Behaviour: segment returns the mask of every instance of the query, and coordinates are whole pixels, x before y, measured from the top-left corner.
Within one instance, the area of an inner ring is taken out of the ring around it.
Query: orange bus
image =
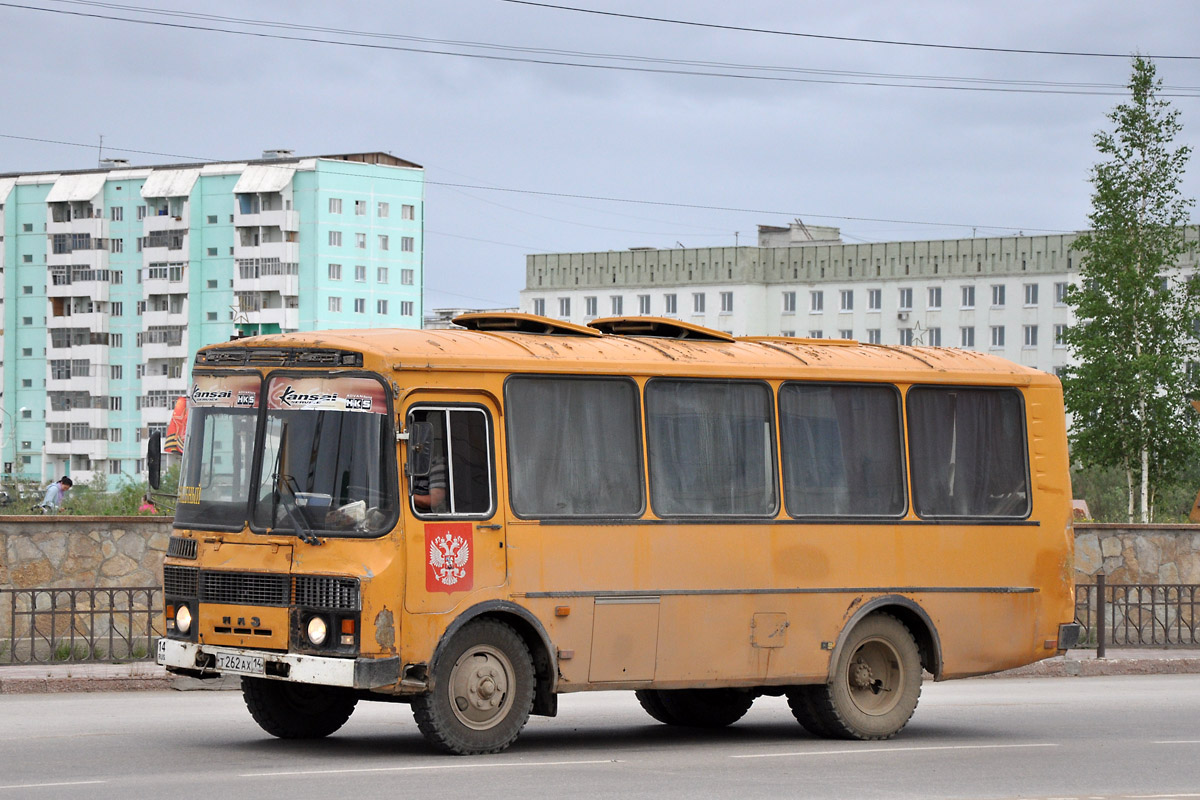
[[[609,318],[581,326],[526,314],[461,315],[455,330],[363,330],[258,336],[204,348],[195,356],[176,516],[163,573],[167,629],[156,658],[173,673],[195,676],[239,675],[248,709],[265,732],[284,738],[322,737],[337,731],[361,700],[408,702],[422,733],[436,749],[459,754],[501,751],[514,741],[531,715],[554,715],[562,692],[632,689],[648,714],[666,724],[717,728],[739,720],[759,695],[784,695],[800,725],[822,738],[884,739],[902,730],[917,705],[924,670],[940,680],[1005,670],[1055,655],[1075,643],[1071,499],[1063,404],[1057,378],[988,355],[954,349],[865,345],[853,341],[742,337],[662,318]]]

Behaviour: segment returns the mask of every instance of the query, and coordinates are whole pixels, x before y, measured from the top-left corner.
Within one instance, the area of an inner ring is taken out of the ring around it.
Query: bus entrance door
[[[497,416],[490,400],[482,397],[468,402],[433,402],[415,398],[406,411],[406,428],[414,431],[414,423],[425,423],[432,431],[432,439],[426,443],[428,462],[415,471],[425,474],[409,475],[405,533],[407,557],[407,583],[405,607],[411,613],[438,613],[453,609],[474,593],[501,586],[507,581],[507,564],[504,520],[496,498],[494,426]]]

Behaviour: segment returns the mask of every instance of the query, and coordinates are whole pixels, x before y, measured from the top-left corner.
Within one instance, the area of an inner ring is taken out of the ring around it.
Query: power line
[[[950,223],[799,212],[794,210],[766,209],[704,205],[699,204],[559,192],[431,180],[427,178],[416,179],[397,176],[379,175],[375,179],[449,188],[488,191],[546,197],[698,210],[836,220],[858,222],[868,222],[903,225],[992,230],[1018,230],[1052,234],[1069,233],[1074,231],[1007,225],[986,225],[974,223]],[[0,133],[0,138],[5,138],[86,148],[93,149],[95,145],[31,137],[26,137]],[[358,177],[357,173],[346,173],[331,169],[324,174]],[[212,160],[191,156],[170,156],[203,162]],[[122,152],[147,152],[115,147],[109,145],[110,149]]]
[[[736,80],[827,85],[849,85],[885,88],[927,89],[1016,94],[1040,94],[1086,96],[1124,96],[1124,91],[1085,90],[1065,88],[1035,88],[1027,86],[992,86],[927,83],[887,82],[883,80],[836,80],[825,78],[795,77],[684,69],[655,68],[614,64],[599,64],[544,58],[537,58],[461,52],[365,42],[342,41],[308,36],[293,36],[255,31],[246,31],[202,25],[133,18],[12,3],[0,3],[1,7],[63,15],[193,31],[213,32],[253,38],[312,43],[381,51],[407,52],[500,62],[532,64],[620,72],[731,79]],[[1196,97],[1194,93],[1176,93],[1162,92],[1159,97]]]
[[[729,25],[615,12],[523,0],[499,0],[503,2],[548,9],[668,24],[730,31],[857,43],[995,53],[1103,58],[1131,58],[1131,53],[1110,53],[990,47],[841,36]],[[1200,60],[1200,56],[1168,55],[1148,55],[1144,58],[1160,60]]]
[[[1074,88],[1101,88],[1125,90],[1125,84],[1086,82],[1069,82],[886,73],[748,64],[703,60],[615,54],[554,48],[543,48],[482,42],[443,39],[287,22],[150,8],[142,6],[104,2],[100,0],[44,0],[50,2],[95,7],[159,16],[213,21],[238,25],[308,31],[347,36],[404,41],[460,47],[594,59],[726,69],[896,80],[941,81],[985,84]],[[1164,86],[1168,90],[1199,92],[1200,87]]]

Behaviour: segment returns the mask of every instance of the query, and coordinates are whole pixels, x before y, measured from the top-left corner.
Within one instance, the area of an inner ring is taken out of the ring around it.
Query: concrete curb
[[[41,694],[75,692],[174,690],[183,691],[228,691],[240,689],[240,679],[234,675],[206,680],[171,675],[158,665],[147,662],[130,664],[68,664],[0,666],[0,694]],[[981,677],[986,679],[1009,678],[1087,677],[1130,675],[1200,674],[1200,650],[1110,650],[1108,658],[1096,659],[1093,651],[1075,651],[1019,668]]]

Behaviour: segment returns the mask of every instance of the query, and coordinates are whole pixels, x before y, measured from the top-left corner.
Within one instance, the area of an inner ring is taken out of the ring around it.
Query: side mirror
[[[413,477],[425,476],[429,474],[432,466],[432,447],[434,436],[433,423],[425,422],[412,422],[410,426],[407,450],[407,464],[406,468],[409,475]]]
[[[159,489],[161,484],[161,433],[155,432],[149,436],[147,447],[146,461],[148,473],[148,483],[152,489]]]

